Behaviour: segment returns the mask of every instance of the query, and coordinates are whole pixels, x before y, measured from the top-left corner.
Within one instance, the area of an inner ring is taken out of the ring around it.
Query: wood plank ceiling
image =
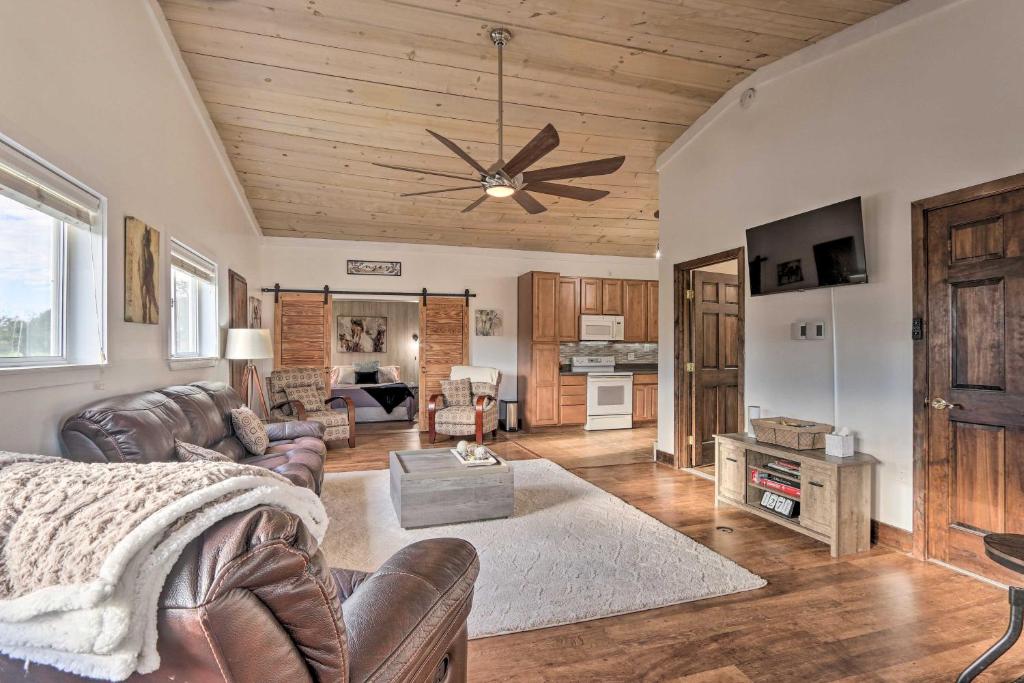
[[[729,88],[757,68],[890,7],[898,0],[159,0],[172,31],[244,187],[261,227],[266,235],[460,245],[578,253],[652,256],[658,239],[656,157]],[[561,145],[534,169],[625,153],[626,163],[616,174],[571,182],[612,192],[607,198],[590,204],[537,194],[550,211],[531,217],[510,199],[491,199],[468,215],[459,211],[480,195],[472,191],[403,199],[397,194],[463,184],[372,166],[373,161],[469,175],[469,168],[423,130],[428,127],[456,141],[487,167],[496,157],[496,52],[487,35],[493,26],[509,27],[514,37],[505,52],[506,158],[549,122],[559,130]]]

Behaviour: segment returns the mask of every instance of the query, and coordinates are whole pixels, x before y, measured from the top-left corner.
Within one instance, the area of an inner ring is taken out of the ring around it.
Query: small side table
[[[997,660],[1018,641],[1024,629],[1024,588],[1010,586],[1008,594],[1010,606],[1010,621],[1006,633],[977,659],[968,666],[956,679],[956,683],[969,683]],[[983,540],[986,555],[996,563],[1012,571],[1024,575],[1024,535],[1016,534],[987,534]]]

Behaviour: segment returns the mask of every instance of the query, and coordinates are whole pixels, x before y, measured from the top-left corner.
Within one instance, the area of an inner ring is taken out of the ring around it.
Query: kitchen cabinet
[[[560,424],[565,425],[583,425],[586,421],[586,414],[587,388],[585,375],[561,375],[560,380],[560,395],[559,399],[560,409]]]
[[[603,311],[602,298],[602,278],[584,277],[580,279],[580,314],[600,315]]]
[[[602,279],[601,283],[602,299],[602,308],[601,313],[607,315],[623,315],[623,280],[619,279]]]
[[[648,321],[647,307],[648,293],[647,281],[639,280],[624,280],[623,285],[623,301],[624,331],[623,340],[627,342],[646,342],[648,333],[647,329]]]
[[[559,281],[557,303],[557,326],[559,342],[574,342],[579,340],[579,320],[581,303],[580,290],[580,277],[561,276]]]
[[[655,343],[658,341],[658,315],[659,285],[659,281],[647,281],[645,286],[646,296],[646,342]]]
[[[533,272],[532,277],[532,340],[536,342],[558,342],[558,302],[560,277],[557,273],[543,272]]]
[[[539,426],[557,425],[559,421],[559,348],[557,344],[534,344],[532,351],[533,392],[528,405],[528,423]]]
[[[658,387],[656,374],[635,374],[633,380],[633,422],[648,422],[657,420]]]

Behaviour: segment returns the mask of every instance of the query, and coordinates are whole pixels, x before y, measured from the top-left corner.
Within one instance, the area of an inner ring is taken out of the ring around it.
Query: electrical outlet
[[[627,359],[630,360],[635,360],[636,358],[636,353],[634,352],[628,352],[627,355]]]

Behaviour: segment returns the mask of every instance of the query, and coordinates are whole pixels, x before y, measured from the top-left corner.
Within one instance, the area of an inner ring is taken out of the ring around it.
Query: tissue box
[[[849,457],[854,455],[854,438],[852,434],[825,434],[825,449],[826,455],[840,457]]]

